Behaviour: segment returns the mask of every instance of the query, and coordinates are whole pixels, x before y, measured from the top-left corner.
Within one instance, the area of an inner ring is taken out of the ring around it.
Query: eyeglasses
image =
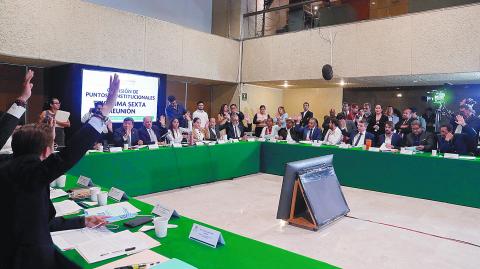
[[[59,106],[60,102],[54,102],[51,104],[57,105],[58,104]]]

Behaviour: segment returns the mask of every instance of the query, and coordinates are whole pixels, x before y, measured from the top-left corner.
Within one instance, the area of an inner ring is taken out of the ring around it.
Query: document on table
[[[150,250],[144,250],[143,252],[137,253],[107,264],[96,268],[97,269],[112,269],[124,267],[131,265],[138,264],[147,264],[162,263],[167,261],[170,259]]]
[[[82,209],[82,207],[81,207],[73,201],[69,200],[65,200],[65,201],[54,203],[53,204],[54,207],[56,211],[56,217],[58,217],[73,214],[80,212]]]
[[[121,232],[99,238],[78,245],[76,249],[81,256],[89,263],[93,263],[107,259],[120,256],[126,254],[136,253],[160,245],[160,243],[147,235],[143,233],[133,233],[127,230]]]
[[[101,227],[93,229],[91,228],[86,228],[70,230],[61,231],[53,232],[51,233],[52,239],[54,243],[57,247],[63,251],[70,249],[72,249],[81,244],[89,241],[113,234],[113,233],[105,227]]]
[[[50,199],[53,199],[65,196],[69,195],[63,190],[61,189],[58,189],[50,188]]]
[[[123,220],[135,217],[140,210],[135,207],[128,202],[121,202],[117,203],[84,210],[85,212],[85,216],[107,216],[111,217],[106,220],[110,222],[115,222],[121,220]]]

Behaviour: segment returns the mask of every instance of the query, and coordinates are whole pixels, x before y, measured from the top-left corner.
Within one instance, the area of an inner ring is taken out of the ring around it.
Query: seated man
[[[239,118],[237,114],[232,114],[230,118],[230,121],[228,121],[224,124],[219,126],[220,131],[225,129],[227,134],[228,139],[237,139],[242,138],[245,136],[245,132],[251,132],[252,128],[252,124],[249,118],[247,117],[245,118],[247,122],[247,127],[245,127],[239,122]]]
[[[348,135],[343,135],[343,139],[342,140],[346,143],[350,143],[350,136],[349,136],[352,132],[357,133],[358,131],[356,124],[357,123],[353,120],[347,119],[342,115],[344,114],[339,114],[337,117],[338,123],[339,121],[339,126],[338,126],[342,132],[342,134],[346,133]],[[353,110],[355,104],[351,106]]]
[[[275,138],[273,139],[277,138],[278,134],[278,125],[274,125],[274,122],[272,118],[267,118],[266,122],[266,126],[264,127],[263,128],[261,133],[260,138],[270,139]]]
[[[110,79],[110,86],[107,100],[100,115],[94,115],[71,139],[69,145],[57,153],[53,153],[53,144],[55,135],[54,126],[54,119],[50,119],[48,123],[29,124],[22,127],[13,134],[12,143],[13,154],[12,158],[0,164],[0,176],[4,193],[0,198],[4,215],[9,217],[8,221],[0,222],[0,237],[10,245],[0,255],[0,268],[80,268],[64,257],[54,246],[50,232],[65,229],[73,229],[98,226],[106,223],[105,216],[76,217],[71,219],[55,218],[55,209],[49,197],[50,191],[49,184],[72,168],[77,163],[100,136],[106,118],[116,102],[120,82],[116,73],[114,77]]]
[[[349,140],[351,145],[354,147],[357,147],[365,145],[365,140],[370,139],[373,143],[374,139],[374,135],[366,131],[367,125],[367,121],[363,119],[358,121],[357,126],[358,131],[356,132],[346,133],[348,132],[341,132],[345,135],[347,135],[351,138]]]
[[[430,133],[425,131],[421,128],[421,124],[418,120],[414,120],[411,124],[411,133],[410,133],[406,136],[405,145],[408,147],[415,147],[417,150],[422,151],[430,152],[433,149],[435,149],[435,143],[433,134]]]
[[[130,147],[143,144],[143,141],[139,141],[139,137],[138,132],[137,130],[133,128],[134,120],[130,117],[126,117],[123,122],[123,123],[122,127],[116,129],[113,135],[113,137],[114,145],[118,147],[123,147],[125,143],[126,145],[127,143],[129,148]]]
[[[289,118],[287,118],[286,121],[286,126],[285,128],[281,128],[278,132],[278,135],[280,139],[290,141],[296,141],[298,142],[301,138],[301,136],[302,134],[295,131],[294,123],[293,119]]]
[[[207,137],[206,139],[211,141],[215,141],[220,138],[220,132],[219,128],[216,124],[216,119],[214,118],[210,118],[209,120]]]
[[[444,153],[454,153],[464,155],[469,154],[469,145],[471,144],[471,140],[475,138],[476,134],[473,128],[467,126],[462,128],[462,133],[453,134],[453,129],[452,125],[448,124],[443,124],[440,129],[440,134],[438,138],[438,146],[439,152]]]
[[[165,128],[154,126],[152,122],[152,117],[148,116],[146,116],[143,120],[143,126],[138,130],[139,144],[149,145],[150,144],[157,144],[160,142],[164,142],[168,130]]]
[[[385,124],[385,134],[380,135],[378,140],[377,147],[381,147],[384,143],[386,148],[391,149],[399,149],[402,145],[402,139],[399,134],[394,133],[394,125],[392,121],[387,121]]]
[[[321,129],[318,128],[316,118],[311,118],[308,120],[308,124],[304,127],[302,127],[299,123],[301,118],[297,118],[296,122],[297,122],[295,129],[296,132],[301,134],[302,139],[307,141],[320,140],[322,139],[322,134]]]
[[[338,127],[339,123],[337,119],[333,118],[330,118],[330,121],[328,126],[328,130],[323,141],[328,144],[333,145],[339,144],[342,140],[343,136],[342,137],[342,132]]]

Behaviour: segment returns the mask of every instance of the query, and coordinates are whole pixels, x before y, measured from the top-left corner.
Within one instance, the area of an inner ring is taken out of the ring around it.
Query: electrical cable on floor
[[[424,232],[404,227],[394,225],[375,221],[360,218],[347,215],[345,217],[358,220],[387,226],[405,230],[425,235],[434,237],[451,241],[464,244],[469,245],[480,248],[480,245],[466,241],[461,240],[442,236],[437,235]]]

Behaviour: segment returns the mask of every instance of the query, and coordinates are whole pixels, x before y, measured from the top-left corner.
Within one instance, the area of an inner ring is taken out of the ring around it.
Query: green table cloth
[[[254,240],[199,222],[184,216],[177,218],[172,218],[169,223],[178,225],[178,228],[168,229],[167,237],[160,239],[155,236],[154,229],[145,233],[151,237],[159,241],[161,245],[151,249],[154,251],[169,258],[177,258],[186,262],[200,269],[239,269],[264,268],[289,269],[294,268],[325,269],[336,268],[335,266],[300,255]],[[221,232],[226,242],[226,244],[215,249],[197,242],[189,239],[188,236],[194,222],[217,230]],[[89,264],[80,256],[76,250],[68,250],[62,253],[69,259],[83,268],[94,268],[110,262],[125,257],[122,256],[91,264]],[[136,207],[141,210],[140,215],[150,214],[153,207],[136,199],[130,199],[129,202]],[[68,176],[67,181],[66,189],[75,187],[76,177]],[[126,221],[123,221],[114,223],[120,225],[120,229],[113,231],[118,232],[127,228],[121,224]],[[57,202],[67,198],[56,198],[53,202]],[[141,226],[129,230],[136,232]],[[108,203],[116,203],[109,198]]]
[[[307,144],[263,143],[261,153],[261,172],[283,176],[284,168],[286,163],[330,154],[334,154],[333,165],[341,185],[357,188],[393,194],[426,199],[454,204],[480,208],[480,160],[445,159],[440,157],[432,157],[430,153],[426,153],[411,155],[403,155],[398,153],[384,152],[372,152],[359,149],[342,149],[332,146],[325,146],[317,147]]]

